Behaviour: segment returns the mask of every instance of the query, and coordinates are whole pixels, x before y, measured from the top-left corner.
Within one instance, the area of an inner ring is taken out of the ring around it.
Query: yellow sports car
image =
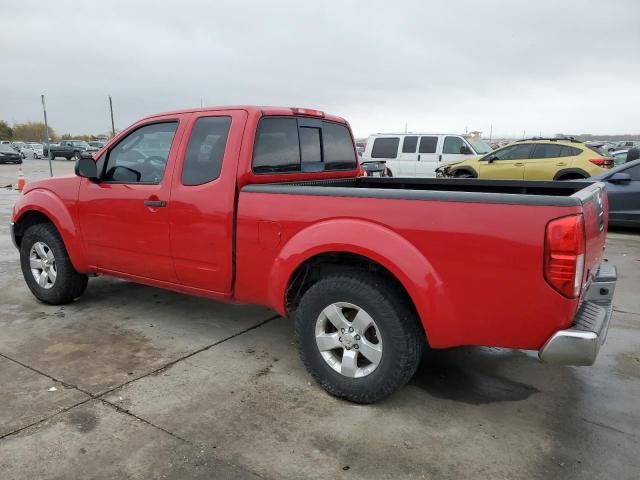
[[[547,139],[535,138],[515,142],[491,152],[481,157],[453,163],[441,169],[441,174],[446,177],[466,178],[502,179],[548,180],[568,180],[581,179],[605,173],[607,169],[612,167],[615,162],[612,158],[605,156],[576,139],[572,138],[553,138]]]

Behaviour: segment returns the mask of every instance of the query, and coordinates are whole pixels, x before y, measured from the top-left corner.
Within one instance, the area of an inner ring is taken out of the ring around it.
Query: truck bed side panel
[[[337,249],[367,256],[371,252],[392,271],[394,265],[404,265],[393,273],[403,272],[407,263],[414,266],[400,279],[415,303],[432,347],[439,348],[461,345],[485,345],[537,349],[556,331],[569,325],[577,308],[577,301],[564,298],[547,284],[543,276],[544,234],[546,225],[550,219],[580,212],[580,207],[574,205],[554,206],[376,198],[322,196],[241,191],[239,196],[237,224],[237,272],[236,297],[241,301],[265,304],[283,313],[286,283],[290,279],[283,272],[291,273],[308,256]],[[339,244],[331,227],[338,220],[344,228],[351,222],[367,233]],[[300,240],[311,227],[314,241],[313,249]],[[415,248],[391,248],[398,237]],[[266,285],[279,285],[275,295],[268,296]],[[372,225],[368,230],[362,227],[362,222]]]

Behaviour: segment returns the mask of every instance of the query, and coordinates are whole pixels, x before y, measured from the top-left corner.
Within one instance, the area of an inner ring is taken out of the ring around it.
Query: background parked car
[[[606,181],[609,205],[609,225],[616,226],[640,227],[640,160],[636,160],[618,166],[603,174],[592,178],[605,182]]]
[[[62,140],[59,145],[51,144],[49,149],[44,148],[44,154],[49,156],[52,160],[58,157],[63,157],[69,160],[73,159],[78,160],[83,152],[90,153],[98,151],[99,149],[95,147],[91,147],[85,140]]]
[[[90,145],[88,146],[93,147],[99,149],[103,147],[106,143],[107,142],[99,141],[91,141],[87,143]]]
[[[590,176],[604,174],[607,168],[613,167],[613,159],[594,150],[585,144],[573,138],[559,138],[546,139],[535,138],[527,140],[522,140],[492,152],[479,159],[472,159],[452,164],[438,171],[444,176],[467,178],[533,180],[564,180],[583,179]]]
[[[5,144],[0,144],[0,163],[9,163],[22,164],[22,159],[21,154],[14,149],[11,145]]]
[[[365,172],[366,176],[376,176],[374,177],[392,176],[388,172],[386,166],[386,161],[367,161],[360,164]]]
[[[610,155],[614,158],[614,162],[615,166],[623,164],[627,161],[627,155],[628,151],[629,150],[625,149],[624,150],[620,150],[611,152]]]
[[[27,143],[22,147],[21,151],[23,158],[30,158],[37,159],[43,157],[43,145],[38,143]]]
[[[397,177],[435,177],[436,169],[444,165],[469,158],[473,158],[492,151],[491,147],[478,137],[469,135],[408,133],[406,134],[381,134],[371,135],[367,142],[365,151],[362,157],[362,162],[381,160],[386,161],[386,166],[391,175]]]

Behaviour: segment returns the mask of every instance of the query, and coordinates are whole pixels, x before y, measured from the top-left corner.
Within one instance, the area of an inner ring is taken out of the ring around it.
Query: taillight
[[[588,160],[592,163],[593,163],[598,166],[605,168],[611,168],[614,164],[614,159],[609,157],[598,157],[600,158],[595,158]]]
[[[545,251],[544,274],[547,281],[552,287],[565,296],[571,298],[577,298],[580,292],[584,268],[585,237],[584,228],[584,223],[582,215],[573,215],[553,220],[547,224],[545,239]]]

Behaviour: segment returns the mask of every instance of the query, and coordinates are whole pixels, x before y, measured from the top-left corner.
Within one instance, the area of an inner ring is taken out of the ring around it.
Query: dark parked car
[[[386,161],[368,161],[360,163],[365,172],[367,176],[378,176],[376,177],[390,176],[386,167]]]
[[[63,157],[69,160],[73,159],[78,160],[84,152],[89,153],[93,153],[99,150],[98,148],[90,146],[86,141],[80,140],[62,140],[59,145],[51,144],[49,148],[45,146],[43,154],[53,159],[57,157]]]
[[[22,164],[22,155],[17,151],[10,145],[6,144],[0,144],[0,163],[11,163]]]
[[[607,187],[609,206],[609,225],[616,226],[640,227],[640,160],[636,160],[618,166],[601,175],[592,178],[606,183]]]

